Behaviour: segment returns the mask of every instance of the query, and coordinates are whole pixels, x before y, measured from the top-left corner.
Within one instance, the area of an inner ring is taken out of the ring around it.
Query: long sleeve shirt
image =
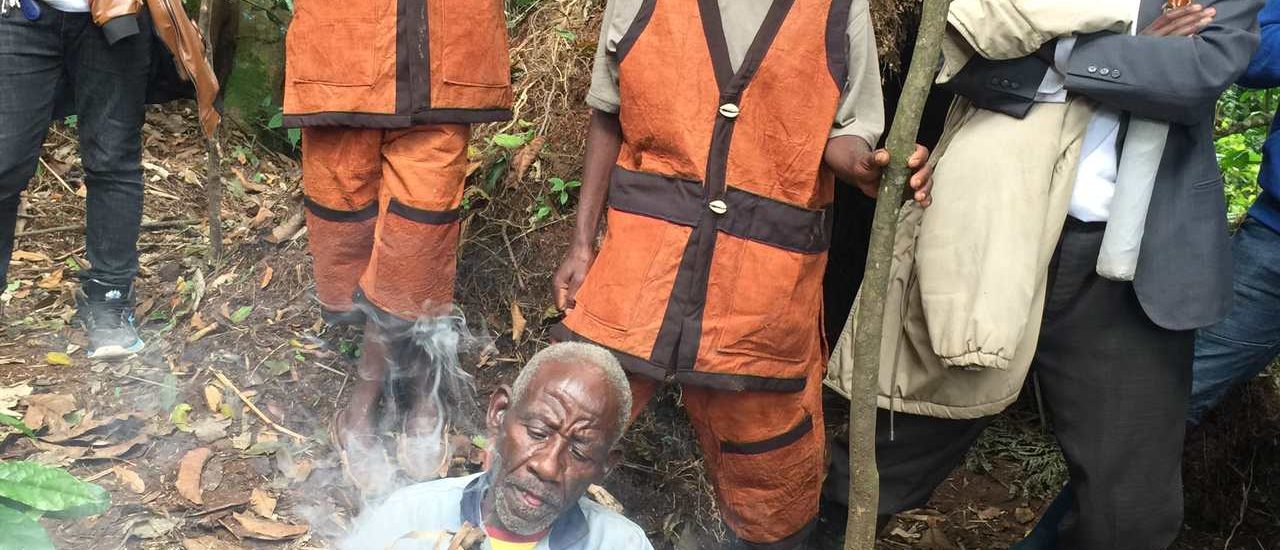
[[[1261,44],[1246,73],[1238,83],[1243,86],[1255,88],[1267,88],[1280,87],[1280,0],[1269,0],[1259,15],[1261,27]],[[1259,176],[1259,182],[1263,192],[1250,211],[1250,215],[1275,231],[1280,232],[1280,113],[1278,113],[1263,148],[1263,160]]]

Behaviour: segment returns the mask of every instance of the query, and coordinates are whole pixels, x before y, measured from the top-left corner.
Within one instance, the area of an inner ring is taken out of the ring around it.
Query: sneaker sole
[[[110,345],[97,348],[88,354],[88,358],[94,360],[104,360],[121,359],[136,354],[144,349],[145,345],[143,341],[139,340],[129,346]]]

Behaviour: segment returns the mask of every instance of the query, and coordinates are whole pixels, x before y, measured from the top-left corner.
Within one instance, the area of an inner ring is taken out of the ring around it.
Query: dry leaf
[[[12,409],[25,397],[31,395],[33,387],[25,383],[21,383],[16,385],[7,387],[0,388],[0,414],[5,414],[11,416],[22,416]]]
[[[134,524],[130,530],[130,535],[143,539],[153,539],[161,537],[171,532],[182,524],[182,520],[177,518],[151,517],[152,518]]]
[[[978,518],[985,521],[994,519],[1003,514],[1002,510],[996,507],[986,507],[978,512]]]
[[[309,525],[292,525],[258,518],[246,513],[233,513],[232,517],[248,532],[248,536],[264,540],[285,540],[299,537],[309,531]]]
[[[512,301],[511,306],[512,336],[513,343],[518,344],[521,342],[522,336],[527,325],[527,321],[520,309],[518,303]]]
[[[1019,507],[1015,509],[1014,518],[1020,523],[1027,524],[1035,520],[1037,516],[1033,511],[1026,507]]]
[[[253,511],[265,518],[275,518],[274,510],[277,504],[277,499],[273,497],[268,493],[258,488],[254,488],[251,492],[249,504]]]
[[[120,443],[104,447],[94,449],[90,457],[97,459],[117,458],[127,453],[135,447],[149,441],[149,437],[145,433]]]
[[[227,430],[231,423],[231,418],[216,419],[206,416],[190,424],[196,437],[203,443],[209,443],[227,436]]]
[[[11,261],[44,262],[48,262],[52,261],[50,257],[42,253],[38,252],[19,250],[14,250],[11,255]]]
[[[261,278],[259,288],[264,289],[268,286],[272,279],[274,272],[274,268],[268,265],[265,269]]]
[[[513,183],[521,181],[530,167],[537,158],[545,143],[545,136],[538,136],[523,146],[514,156],[511,163],[511,169],[508,182]]]
[[[61,352],[50,352],[46,354],[46,363],[50,365],[59,366],[68,366],[72,365],[72,359],[67,353]]]
[[[204,395],[206,404],[210,412],[219,413],[221,410],[223,403],[223,393],[221,389],[214,385],[211,384],[204,387]]]
[[[198,331],[208,326],[208,322],[204,320],[202,314],[199,312],[195,312],[192,316],[189,321],[190,327]]]
[[[202,447],[188,451],[180,461],[176,483],[177,490],[180,495],[195,504],[203,506],[202,492],[200,486],[200,478],[205,464],[213,452],[208,448]]]
[[[37,284],[38,287],[47,290],[55,290],[62,284],[65,268],[59,268],[41,279]]]
[[[284,222],[272,230],[271,234],[264,239],[271,244],[278,244],[292,238],[302,229],[305,222],[305,214],[302,209],[298,209]]]
[[[119,482],[129,490],[136,494],[141,494],[145,492],[145,483],[139,474],[123,466],[116,466],[111,469]]]
[[[201,339],[219,328],[219,322],[213,322],[196,332],[187,337],[186,341],[189,343],[193,343]]]
[[[75,398],[69,394],[36,394],[27,396],[24,400],[28,407],[22,422],[35,432],[45,426],[49,427],[52,432],[65,432],[69,426],[63,417],[77,408]]]
[[[183,550],[239,550],[240,547],[231,543],[223,541],[212,536],[203,536],[192,539],[183,539],[182,544]]]

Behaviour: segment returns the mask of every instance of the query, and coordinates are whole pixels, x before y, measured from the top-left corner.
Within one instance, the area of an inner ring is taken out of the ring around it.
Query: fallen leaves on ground
[[[122,466],[116,466],[111,469],[119,483],[130,491],[136,494],[141,494],[145,492],[145,483],[141,476],[129,468]]]
[[[251,492],[249,504],[252,510],[264,518],[275,519],[275,509],[277,505],[277,499],[267,492],[259,488],[254,488]]]
[[[260,518],[250,513],[233,513],[232,516],[244,531],[243,536],[271,541],[286,540],[296,538],[308,532],[310,526],[305,524],[297,525],[283,523]]]
[[[200,484],[201,475],[205,464],[212,454],[211,448],[201,447],[187,452],[180,461],[176,483],[177,492],[184,498],[197,505],[203,505],[203,499]]]
[[[21,383],[12,386],[0,388],[0,414],[5,414],[16,417],[21,415],[12,409],[20,403],[22,399],[30,395],[33,390],[32,386],[25,383]]]

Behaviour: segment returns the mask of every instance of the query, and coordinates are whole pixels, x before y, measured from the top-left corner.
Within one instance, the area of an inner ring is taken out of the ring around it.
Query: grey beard
[[[521,503],[510,501],[508,492],[499,490],[498,485],[504,484],[505,480],[499,479],[503,471],[503,461],[501,455],[495,451],[491,454],[489,471],[495,476],[489,490],[494,491],[493,512],[506,530],[518,535],[528,536],[543,532],[550,528],[558,517],[539,510],[529,510]]]

